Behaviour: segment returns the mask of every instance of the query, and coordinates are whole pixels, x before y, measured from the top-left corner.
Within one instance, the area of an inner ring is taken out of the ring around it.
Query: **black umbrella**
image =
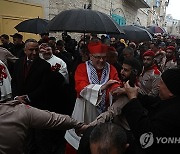
[[[125,38],[131,41],[139,42],[148,41],[153,39],[152,35],[145,29],[138,27],[134,25],[124,25],[126,26],[121,26],[121,27],[125,33]]]
[[[74,32],[83,33],[87,33],[106,34],[116,34],[123,33],[123,32],[117,23],[108,15],[104,13],[97,11],[86,9],[72,9],[70,10],[62,11],[49,22],[48,27],[49,31],[55,31],[53,32],[61,31]]]
[[[148,26],[147,28],[149,32],[154,33],[163,33],[161,34],[166,33],[165,29],[158,26]]]
[[[141,26],[141,25],[134,24],[134,26],[147,30],[153,37],[154,35],[154,33],[146,27],[145,26]]]
[[[47,28],[48,22],[48,20],[44,19],[42,19],[38,17],[38,18],[29,19],[24,21],[23,21],[17,25],[16,24],[15,29],[19,32],[24,32],[37,34],[46,33],[48,32],[46,26]]]

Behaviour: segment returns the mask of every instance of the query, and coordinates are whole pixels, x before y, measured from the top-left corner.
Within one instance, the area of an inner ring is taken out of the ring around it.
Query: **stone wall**
[[[137,9],[132,6],[125,3],[123,3],[122,7],[124,8],[126,20],[126,24],[129,25],[135,23],[135,21],[137,14]]]
[[[138,9],[133,6],[125,1],[126,0],[18,0],[20,1],[37,4],[42,5],[44,9],[44,17],[49,20],[50,20],[56,15],[62,11],[65,10],[75,8],[87,8],[88,4],[92,4],[91,8],[93,9],[91,10],[97,10],[105,13],[109,15],[110,15],[113,13],[121,16],[125,18],[126,19],[126,23],[127,25],[132,24],[139,24],[143,26],[147,26],[147,22],[148,18],[147,16],[147,12],[142,9]]]
[[[42,5],[44,9],[44,17],[49,20],[50,20],[56,15],[62,11],[65,10],[75,8],[82,8],[87,7],[89,3],[92,0],[19,0],[17,1],[25,2],[29,3],[34,4]]]
[[[50,20],[56,15],[62,11],[65,10],[75,8],[82,8],[87,7],[89,3],[92,3],[92,8],[93,10],[97,10],[105,13],[109,15],[112,13],[115,13],[126,18],[127,24],[139,23],[140,24],[146,26],[147,24],[147,16],[146,12],[141,9],[137,10],[138,9],[134,7],[122,0],[19,0],[19,1],[31,3],[35,4],[42,5],[44,9],[44,17],[49,20]]]
[[[137,25],[138,23],[139,22],[139,26],[140,25],[147,27],[148,25],[147,26],[148,22],[148,15],[147,10],[143,9],[139,9],[137,13],[136,19],[135,22]],[[139,20],[141,21],[137,21]]]
[[[138,23],[144,26],[148,25],[147,24],[147,13],[144,11],[140,9],[138,9],[128,3],[124,3],[126,2],[122,0],[121,1],[117,0],[104,0],[98,1],[100,0],[93,0],[92,8],[93,10],[97,10],[105,13],[111,15],[109,14],[114,13],[123,17],[126,19],[126,23],[127,25],[135,23],[137,23],[137,19],[139,21]]]
[[[51,19],[56,15],[62,11],[65,10],[77,8],[83,8],[88,6],[89,2],[89,0],[49,0],[49,8],[50,12],[49,13],[50,19]]]

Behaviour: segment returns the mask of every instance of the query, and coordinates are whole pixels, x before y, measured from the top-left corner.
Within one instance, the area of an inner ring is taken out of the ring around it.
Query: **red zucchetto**
[[[151,50],[147,50],[143,55],[143,57],[147,56],[151,56],[154,57],[155,55],[155,53]]]
[[[88,47],[88,51],[89,49],[90,54],[102,53],[106,53],[108,49],[108,46],[103,44],[100,42],[89,42]]]

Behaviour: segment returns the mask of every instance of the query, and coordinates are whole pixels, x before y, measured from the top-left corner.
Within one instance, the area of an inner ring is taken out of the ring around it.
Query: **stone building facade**
[[[180,20],[174,19],[173,19],[172,15],[168,14],[165,19],[165,27],[168,33],[172,35],[178,36],[180,39]]]
[[[162,27],[165,27],[165,23],[166,9],[169,3],[169,0],[153,0],[151,1],[150,2],[150,9],[146,10],[148,11],[148,25],[154,25]]]
[[[125,21],[121,23],[123,24],[138,24],[144,26],[152,25],[156,25],[163,26],[166,12],[166,8],[168,4],[169,0],[15,0],[17,1],[26,2],[35,4],[42,5],[44,9],[44,17],[49,20],[59,13],[64,10],[75,8],[88,8],[93,10],[97,10],[105,13],[109,15],[114,15],[113,17],[115,18],[120,17],[118,18],[123,17],[121,19]]]
[[[11,0],[13,1],[17,1],[23,3],[28,3],[34,5],[42,6],[44,14],[43,15],[44,18],[50,20],[62,11],[65,10],[76,8],[80,8],[96,10],[102,12],[103,12],[109,15],[120,25],[126,25],[135,24],[143,26],[156,25],[160,26],[164,26],[165,24],[164,20],[166,12],[166,8],[169,1],[170,0]]]
[[[87,7],[91,0],[17,0],[19,1],[31,3],[35,4],[42,5],[44,9],[44,17],[49,20],[50,20],[56,15],[62,11],[64,10],[76,8],[85,8]]]
[[[75,8],[88,8],[106,13],[106,14],[111,15],[113,14],[121,17],[125,20],[125,23],[123,24],[139,24],[145,26],[147,26],[147,19],[148,15],[147,12],[142,9],[139,8],[143,7],[148,8],[148,4],[143,0],[95,0],[19,0],[19,1],[37,4],[43,6],[45,15],[45,18],[50,20],[51,19],[56,15],[62,11],[65,10]],[[140,6],[137,5],[140,4]]]

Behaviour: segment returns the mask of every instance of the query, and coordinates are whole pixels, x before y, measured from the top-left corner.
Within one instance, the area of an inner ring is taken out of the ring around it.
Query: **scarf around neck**
[[[102,71],[101,79],[99,81],[97,71],[94,67],[91,60],[90,60],[86,62],[87,71],[88,77],[90,84],[95,84],[104,85],[109,79],[110,69],[110,65],[107,63],[105,63],[105,65]],[[101,113],[105,111],[106,109],[106,100],[105,102],[106,96],[106,91],[105,89],[102,93],[102,97],[98,107],[98,111]]]

